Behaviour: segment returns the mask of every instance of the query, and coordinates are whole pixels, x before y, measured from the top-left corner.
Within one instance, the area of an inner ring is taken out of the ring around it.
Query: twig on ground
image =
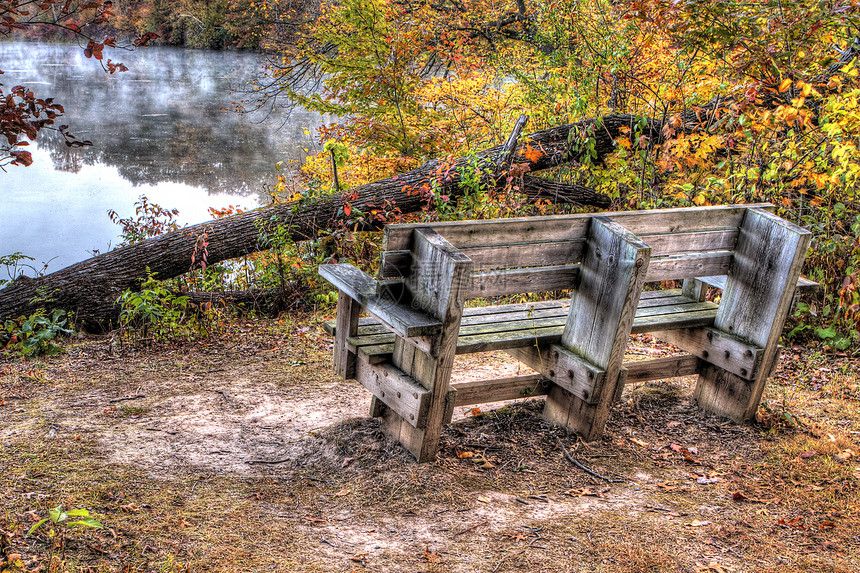
[[[249,460],[244,463],[249,464],[266,464],[270,465],[279,464],[287,462],[292,461],[292,458],[284,458],[286,459],[274,460]]]
[[[600,474],[587,467],[572,456],[567,450],[559,438],[557,439],[558,445],[562,448],[565,458],[574,465],[592,477],[603,480],[609,483],[622,483],[627,480],[620,480],[607,477]]]
[[[484,520],[458,532],[454,534],[454,537],[461,535],[477,528],[481,526],[485,525],[489,523],[489,520]]]
[[[120,398],[110,400],[109,403],[115,403],[132,400],[143,398],[145,398],[145,395],[141,394],[136,394],[136,395]]]

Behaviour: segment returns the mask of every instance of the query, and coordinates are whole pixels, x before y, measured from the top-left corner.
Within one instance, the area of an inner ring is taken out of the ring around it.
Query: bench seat
[[[456,354],[465,354],[556,343],[560,341],[569,310],[570,298],[558,300],[468,308],[464,311],[457,343]],[[680,289],[642,292],[631,333],[643,333],[712,325],[716,316],[718,305],[710,302],[701,302],[682,295]],[[389,359],[393,349],[395,336],[379,320],[372,317],[364,317],[359,320],[358,335],[347,339],[351,351],[366,356],[372,364],[384,362]],[[325,322],[325,331],[334,336],[336,331],[335,321]]]

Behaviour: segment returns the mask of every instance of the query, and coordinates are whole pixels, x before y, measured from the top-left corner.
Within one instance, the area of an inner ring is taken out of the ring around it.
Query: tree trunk
[[[398,209],[401,213],[417,212],[428,206],[429,190],[435,180],[439,193],[454,198],[463,194],[459,186],[461,172],[469,158],[460,158],[449,165],[434,160],[408,172],[362,186],[348,192],[313,201],[271,205],[225,218],[195,225],[105,253],[36,279],[21,278],[0,291],[0,320],[27,314],[38,308],[60,308],[74,313],[78,324],[91,331],[105,331],[117,326],[118,311],[115,302],[124,290],[138,288],[148,269],[159,279],[173,278],[191,270],[193,260],[205,259],[211,264],[266,249],[264,235],[280,225],[288,225],[292,239],[297,241],[315,238],[318,232],[350,219],[343,209],[348,206],[351,214]],[[594,151],[599,157],[614,150],[613,140],[622,126],[632,127],[638,118],[630,114],[605,117],[600,123],[590,120],[536,132],[526,136],[512,160],[531,173],[579,159],[585,148],[580,137],[594,137]],[[584,187],[549,182],[532,176],[524,176],[522,189],[531,200],[542,198],[602,207],[609,207],[609,198]],[[492,174],[505,152],[502,145],[478,153],[479,162]],[[363,230],[378,228],[383,222],[367,217],[363,223]],[[526,143],[534,150],[526,155],[521,152]]]

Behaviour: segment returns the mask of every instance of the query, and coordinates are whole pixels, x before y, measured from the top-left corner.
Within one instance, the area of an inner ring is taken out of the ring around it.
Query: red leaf
[[[32,165],[33,161],[31,153],[27,151],[20,150],[18,151],[14,151],[9,154],[15,158],[11,163],[17,165],[22,164],[26,166]]]

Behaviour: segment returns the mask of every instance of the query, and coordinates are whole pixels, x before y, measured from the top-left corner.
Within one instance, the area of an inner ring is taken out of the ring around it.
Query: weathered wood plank
[[[412,250],[414,263],[410,274],[405,283],[416,304],[442,323],[442,331],[430,339],[430,348],[426,350],[415,348],[400,336],[394,340],[393,363],[405,371],[430,392],[430,401],[424,428],[414,428],[389,409],[383,415],[383,427],[422,463],[436,458],[442,426],[450,414],[456,392],[449,392],[451,372],[455,355],[460,323],[465,304],[465,294],[473,262],[432,229],[420,228],[413,232]]]
[[[338,291],[337,324],[333,352],[333,366],[335,373],[345,379],[351,379],[355,378],[356,356],[354,351],[350,350],[347,339],[358,334],[360,304],[351,297],[342,291]]]
[[[473,271],[549,266],[574,264],[580,261],[584,244],[584,239],[574,241],[519,243],[512,243],[500,245],[461,247],[459,250],[473,261]],[[386,251],[381,254],[380,277],[404,277],[408,275],[414,258],[410,251]]]
[[[754,418],[767,378],[769,369],[777,354],[779,338],[790,307],[811,236],[809,232],[761,209],[749,209],[744,217],[731,271],[728,276],[713,327],[738,337],[752,345],[762,347],[761,367],[753,380],[749,381],[718,366],[712,364],[702,370],[693,398],[700,406],[709,411],[737,420],[748,420]]]
[[[658,379],[663,379],[697,374],[699,359],[692,355],[684,355],[659,358],[642,361],[633,361],[625,362],[623,366],[627,371],[626,383],[635,383]]]
[[[602,434],[622,371],[623,354],[631,329],[650,259],[650,248],[636,236],[614,221],[601,217],[594,217],[589,231],[588,246],[581,266],[580,279],[572,298],[569,314],[559,345],[598,369],[605,371],[605,380],[586,401],[560,385],[559,372],[553,380],[558,385],[550,390],[544,412],[545,418],[581,433],[589,441],[597,438]]]
[[[609,217],[636,234],[658,233],[667,231],[680,232],[732,227],[739,227],[746,209],[757,207],[773,209],[772,205],[765,203],[757,204],[683,208],[554,216],[528,217],[478,221],[474,220],[433,223],[432,227],[453,244],[460,247],[516,242],[549,241],[560,241],[584,238],[587,234],[589,218],[596,216]],[[412,230],[427,224],[412,224],[390,225],[385,228],[382,251],[410,250]]]
[[[708,284],[696,278],[688,278],[683,280],[682,292],[683,296],[699,301],[705,301],[706,299],[708,288]]]
[[[488,270],[471,274],[471,283],[465,298],[491,297],[530,293],[546,292],[560,290],[569,290],[576,281],[579,273],[579,265],[559,265],[552,266],[504,270]]]
[[[319,274],[341,291],[361,304],[366,310],[388,326],[394,331],[405,337],[429,335],[438,332],[442,326],[441,321],[401,303],[377,296],[376,281],[371,277],[362,271],[349,264],[335,264],[333,265],[320,265]]]
[[[727,273],[731,266],[733,255],[732,251],[717,251],[713,252],[695,253],[652,258],[649,265],[648,272],[645,278],[646,282],[655,282],[667,280],[690,278]]]
[[[715,251],[733,251],[739,232],[737,225],[729,228],[698,231],[690,231],[647,233],[636,233],[640,238],[652,248],[652,262],[657,257],[685,254],[694,252]]]
[[[416,428],[421,428],[426,425],[430,406],[431,393],[411,377],[398,368],[390,364],[372,365],[364,357],[360,357],[356,364],[356,379],[378,399],[407,423]]]
[[[450,386],[457,391],[455,399],[455,406],[462,406],[517,399],[546,395],[549,384],[541,374],[534,374],[498,379],[455,383]]]
[[[586,360],[561,346],[554,344],[543,347],[516,347],[505,350],[508,354],[537,371],[543,376],[585,402],[589,404],[596,404],[600,397],[605,380],[606,374],[603,369],[598,368]]]
[[[724,289],[726,284],[727,279],[727,275],[722,275],[718,276],[696,277],[700,280],[715,288]],[[796,285],[796,289],[803,292],[811,292],[820,288],[820,284],[801,276],[798,279]]]
[[[494,350],[505,350],[510,348],[559,342],[568,313],[565,307],[536,310],[530,318],[525,311],[463,317],[456,351],[458,355]],[[707,302],[644,307],[638,311],[631,330],[633,334],[673,329],[712,325],[716,315],[717,305]],[[376,332],[366,331],[348,339],[348,343],[359,348],[387,345],[394,342],[394,335],[379,328]],[[645,316],[638,316],[641,311]]]
[[[684,350],[704,360],[716,365],[745,379],[752,380],[758,375],[762,364],[763,348],[750,344],[739,338],[720,331],[714,328],[686,328],[654,333],[657,337]]]

